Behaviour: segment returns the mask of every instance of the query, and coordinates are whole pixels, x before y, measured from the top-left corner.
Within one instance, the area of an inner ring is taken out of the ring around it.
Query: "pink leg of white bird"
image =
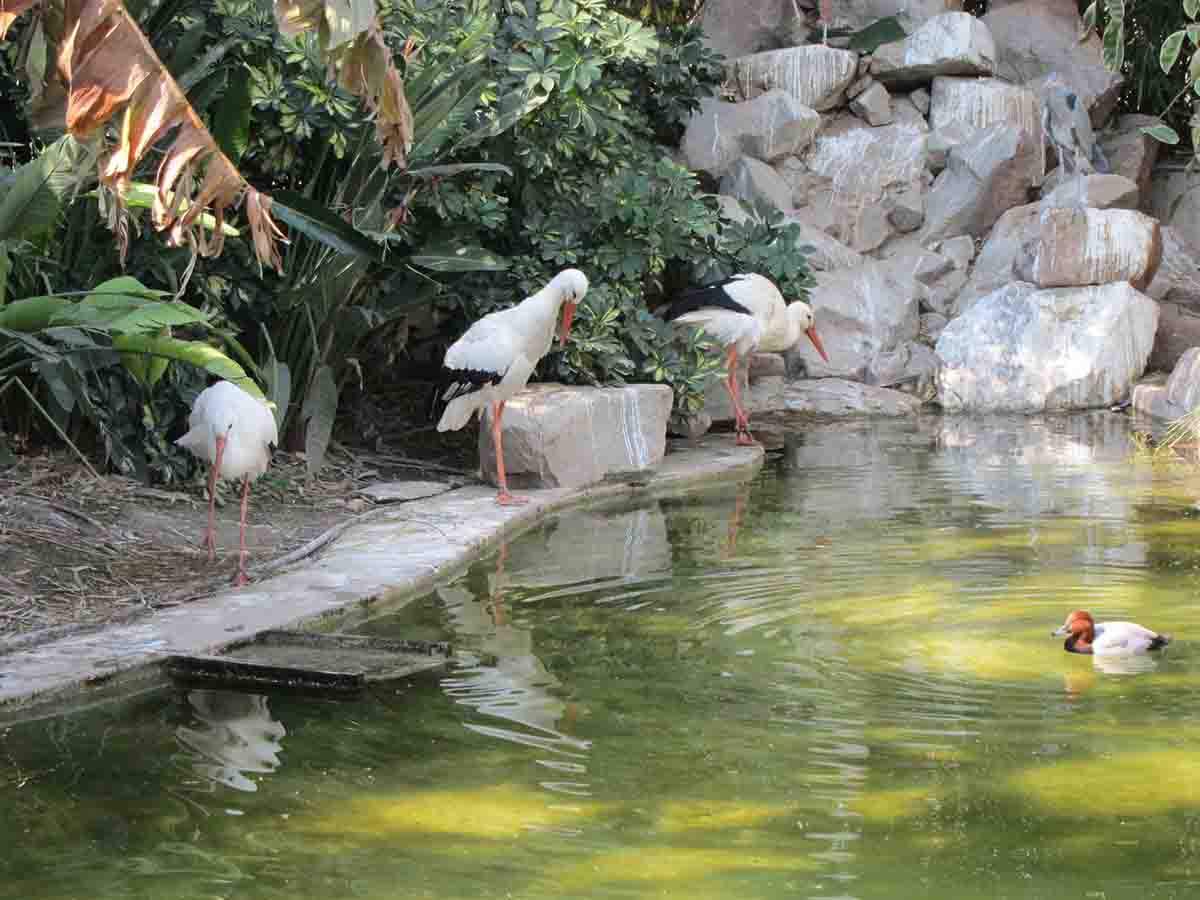
[[[500,505],[520,505],[528,502],[528,498],[515,496],[508,492],[505,466],[503,456],[501,418],[505,403],[501,402],[492,404],[492,432],[497,464],[497,473],[499,484],[499,491],[496,502]]]
[[[248,554],[246,543],[246,526],[250,485],[249,475],[243,477],[243,483],[240,513],[240,538],[238,571],[234,579],[234,585],[239,586],[245,585],[249,580],[246,571],[246,562]]]
[[[208,483],[209,504],[208,515],[208,523],[204,543],[209,552],[209,562],[215,561],[216,556],[215,545],[215,490],[227,438],[223,435],[218,435],[216,439],[215,458],[210,468]]]
[[[742,404],[739,390],[737,384],[736,370],[738,358],[736,347],[731,347],[727,359],[727,367],[728,371],[727,386],[734,409],[737,432],[736,444],[744,446],[757,446],[756,442],[748,429],[748,416]]]

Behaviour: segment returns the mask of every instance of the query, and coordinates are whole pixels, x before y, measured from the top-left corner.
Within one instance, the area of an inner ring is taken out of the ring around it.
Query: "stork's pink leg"
[[[499,505],[520,505],[528,502],[528,498],[515,496],[508,492],[505,466],[503,456],[501,418],[505,402],[493,403],[492,410],[492,428],[493,444],[496,452],[497,470],[499,485],[499,491],[496,499]]]
[[[218,435],[215,441],[215,458],[210,468],[208,483],[209,504],[208,513],[208,523],[204,543],[209,552],[209,562],[215,561],[216,556],[215,545],[215,491],[227,438],[223,435]]]
[[[744,446],[757,446],[756,442],[748,429],[748,416],[742,404],[736,373],[738,357],[736,347],[730,347],[727,361],[728,377],[727,386],[734,407],[737,432],[736,444]]]
[[[249,580],[246,571],[246,562],[248,554],[246,543],[246,528],[250,482],[248,474],[243,480],[240,515],[240,534],[238,571],[234,579],[234,585],[239,586],[245,585]]]

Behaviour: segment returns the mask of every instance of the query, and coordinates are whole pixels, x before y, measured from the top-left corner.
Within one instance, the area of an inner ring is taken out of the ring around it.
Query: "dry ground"
[[[21,455],[17,464],[0,471],[0,653],[92,627],[126,621],[148,611],[184,603],[227,587],[235,571],[238,545],[238,498],[234,484],[222,485],[217,513],[218,560],[210,563],[201,543],[208,514],[203,479],[171,488],[151,487],[114,474],[96,478],[68,452],[53,449]],[[252,488],[247,540],[251,573],[295,553],[340,524],[377,505],[360,491],[380,481],[412,480],[472,483],[474,430],[441,436],[423,424],[416,428],[398,423],[376,430],[373,450],[350,449],[335,443],[319,476],[309,479],[302,455],[277,452],[270,470]]]

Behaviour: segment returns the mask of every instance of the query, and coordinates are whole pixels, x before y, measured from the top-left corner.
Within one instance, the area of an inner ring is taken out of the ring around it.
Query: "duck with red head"
[[[1068,652],[1107,656],[1139,654],[1164,648],[1172,640],[1170,635],[1160,634],[1135,623],[1120,621],[1096,623],[1090,613],[1084,610],[1075,610],[1070,613],[1061,627],[1053,632],[1052,636],[1068,636],[1063,648]]]

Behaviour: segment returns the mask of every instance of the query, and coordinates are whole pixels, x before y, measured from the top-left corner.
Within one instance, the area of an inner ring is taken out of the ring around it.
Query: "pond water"
[[[1103,413],[1057,419],[810,425],[798,430],[753,482],[638,505],[572,511],[513,541],[444,588],[353,630],[395,636],[448,638],[470,654],[457,670],[379,689],[352,702],[167,689],[118,705],[10,727],[0,735],[0,897],[27,898],[624,898],[1180,898],[1200,896],[1200,657],[1197,653],[1200,480],[1194,467],[1130,461],[1127,418]],[[1143,670],[1110,670],[1064,650],[1049,633],[1077,606],[1175,633],[1175,644]]]

